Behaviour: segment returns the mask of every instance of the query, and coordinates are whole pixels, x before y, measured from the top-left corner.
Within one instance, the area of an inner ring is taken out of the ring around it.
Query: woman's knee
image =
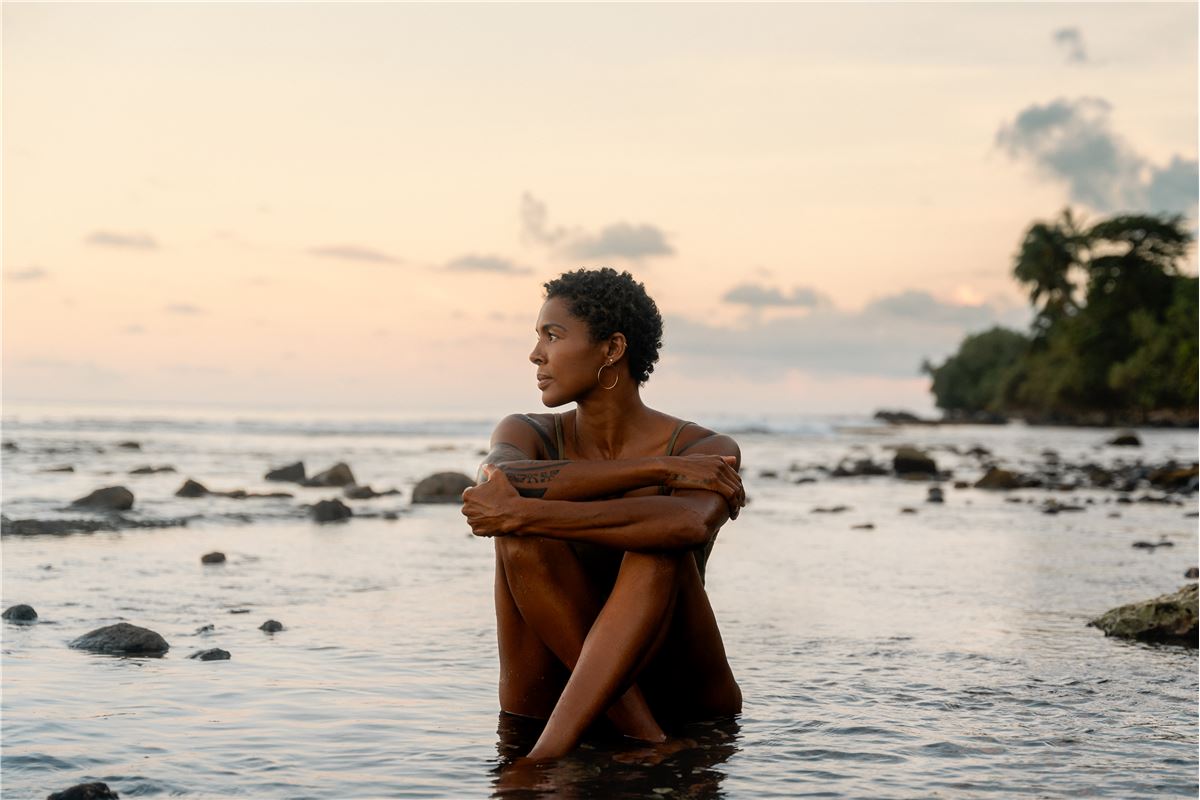
[[[539,537],[510,535],[495,538],[497,557],[503,560],[506,570],[510,572],[525,570],[532,568],[546,568],[563,559],[571,556],[571,550],[565,542]]]

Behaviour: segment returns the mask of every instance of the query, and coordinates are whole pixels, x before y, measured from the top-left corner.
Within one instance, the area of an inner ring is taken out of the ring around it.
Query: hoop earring
[[[606,367],[611,367],[612,365],[610,361],[609,363],[602,365],[598,371],[597,376],[597,383],[599,387],[605,390],[610,390],[614,388],[619,381],[619,373],[616,373],[614,383],[609,386],[604,386],[601,382],[601,377],[602,370]]]

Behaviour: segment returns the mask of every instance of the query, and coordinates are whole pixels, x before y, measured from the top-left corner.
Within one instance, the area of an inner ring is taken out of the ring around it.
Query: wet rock
[[[303,462],[296,462],[289,465],[271,470],[264,476],[265,480],[289,482],[302,483],[306,481],[306,474]]]
[[[974,484],[975,488],[993,490],[1008,490],[1020,488],[1022,484],[1020,475],[1010,471],[993,467]]]
[[[157,528],[187,526],[188,518],[171,518],[134,520],[115,514],[103,519],[61,519],[53,520],[25,519],[11,520],[6,517],[0,519],[0,535],[63,535],[101,531],[112,531],[133,528]]]
[[[233,614],[237,615],[250,613],[250,609],[246,608],[235,608],[228,611],[229,614]]]
[[[277,620],[270,619],[259,626],[259,629],[268,633],[275,633],[284,630],[284,626]]]
[[[71,465],[64,465],[62,466],[47,468],[39,470],[39,472],[46,473],[74,473],[76,469]]]
[[[1136,541],[1130,546],[1137,549],[1144,549],[1152,551],[1160,547],[1173,547],[1175,543],[1168,541],[1163,535],[1158,542]]]
[[[967,454],[979,458],[990,457],[993,453],[988,449],[980,445],[976,445],[967,450]]]
[[[917,509],[909,507],[905,507],[900,509],[900,514],[914,514],[918,513]]]
[[[800,484],[815,483],[816,479],[812,477],[805,476],[797,478],[792,482],[795,484]]]
[[[399,514],[394,511],[387,511],[382,514],[382,518],[389,521],[394,521],[399,519]]]
[[[10,607],[4,611],[0,618],[14,623],[25,624],[36,622],[38,618],[37,612],[31,606],[24,604],[18,604]]]
[[[942,489],[936,486],[929,488],[926,500],[929,503],[944,503],[944,493]]]
[[[324,471],[303,482],[305,486],[328,487],[341,487],[357,484],[354,476],[349,466],[342,461]]]
[[[226,557],[224,553],[218,551],[214,551],[201,556],[201,562],[205,564],[218,564],[226,562]]]
[[[334,498],[318,502],[311,507],[311,515],[314,520],[320,523],[324,523],[342,520],[353,516],[352,510],[338,499]]]
[[[175,496],[192,498],[206,496],[211,492],[202,484],[189,478],[185,480],[184,484],[175,492]]]
[[[462,493],[465,489],[475,485],[474,480],[464,474],[455,472],[440,472],[425,478],[413,488],[411,503],[462,503]]]
[[[141,450],[141,443],[134,441],[123,441],[116,445],[118,448],[132,450]]]
[[[1147,477],[1150,483],[1159,488],[1170,490],[1187,489],[1194,485],[1200,473],[1200,468],[1194,465],[1189,468],[1178,468],[1171,464],[1151,471]]]
[[[204,650],[197,651],[188,656],[189,659],[194,659],[202,661],[227,660],[231,658],[230,652],[226,650],[218,648],[212,648]]]
[[[84,497],[71,502],[71,507],[83,507],[107,510],[127,510],[133,507],[134,499],[133,492],[122,486],[114,486],[96,490]]]
[[[873,416],[874,419],[885,422],[890,425],[926,425],[937,424],[931,421],[925,420],[909,412],[900,410],[895,411],[887,410],[877,410]]]
[[[1196,567],[1190,567],[1186,572],[1184,577],[1188,579],[1196,579],[1200,578],[1200,568]]]
[[[3,450],[7,452],[15,452],[19,451],[19,447],[15,442],[9,441],[4,441],[2,445]]]
[[[760,470],[758,474],[758,478],[769,479],[777,479],[779,476],[777,471],[773,470]]]
[[[215,631],[215,625],[210,623],[201,626],[195,629],[194,633],[198,635],[209,633]]]
[[[1068,504],[1063,504],[1052,500],[1046,503],[1042,509],[1042,513],[1051,515],[1063,512],[1081,512],[1087,509],[1083,506]]]
[[[1188,584],[1175,592],[1144,601],[1128,604],[1111,610],[1087,624],[1096,627],[1108,635],[1148,642],[1181,644],[1191,647],[1197,647],[1198,594],[1196,584]]]
[[[880,476],[890,474],[888,468],[869,459],[861,459],[854,461],[849,467],[844,463],[840,464],[830,473],[831,477]]]
[[[150,466],[145,466],[139,467],[130,471],[129,474],[134,475],[165,473],[172,473],[176,472],[175,468],[169,465],[159,466]]]
[[[401,494],[400,490],[394,488],[379,493],[369,486],[363,486],[351,485],[343,488],[343,495],[349,499],[370,499],[378,497]]]
[[[971,484],[969,482],[960,480],[953,483],[953,488],[957,490],[961,490],[971,488]]]
[[[865,523],[851,526],[851,529],[864,530],[873,530],[875,527],[873,523]]]
[[[923,452],[914,448],[901,446],[897,449],[893,458],[893,468],[896,474],[902,475],[917,474],[926,474],[937,475],[937,469],[935,461]]]
[[[850,507],[843,505],[836,505],[838,506],[826,507],[816,507],[811,509],[810,513],[842,513],[851,510]]]
[[[123,622],[96,629],[71,641],[70,647],[99,653],[129,655],[160,655],[168,650],[169,646],[162,636],[151,630]]]
[[[94,782],[83,784],[78,784],[60,792],[52,793],[47,796],[47,800],[119,800],[119,794],[111,789],[104,782]]]
[[[1122,431],[1106,442],[1111,446],[1128,446],[1137,447],[1141,446],[1141,442],[1138,436],[1133,431]]]

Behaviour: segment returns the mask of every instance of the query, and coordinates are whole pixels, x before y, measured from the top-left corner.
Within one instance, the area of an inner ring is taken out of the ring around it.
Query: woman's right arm
[[[501,421],[493,432],[490,451],[483,463],[494,465],[503,471],[518,493],[525,497],[549,500],[592,500],[609,498],[644,487],[665,486],[705,489],[722,494],[727,500],[740,506],[740,497],[744,497],[740,479],[732,466],[718,456],[654,457],[608,460],[554,460],[531,458],[544,452],[539,436],[520,415],[510,415]],[[483,481],[482,466],[476,483]]]

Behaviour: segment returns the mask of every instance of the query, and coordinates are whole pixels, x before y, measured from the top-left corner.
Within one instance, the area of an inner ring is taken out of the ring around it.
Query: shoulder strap
[[[555,458],[559,460],[563,460],[565,451],[564,442],[562,420],[562,416],[559,412],[554,415],[555,428],[558,448]]]
[[[674,449],[679,435],[683,428],[693,423],[689,421],[684,421],[677,426],[671,438],[666,454],[670,456],[674,454]]]
[[[554,445],[550,438],[541,425],[525,414],[517,415],[532,428],[533,428],[542,441],[546,451],[548,458],[559,458],[554,451]]]

